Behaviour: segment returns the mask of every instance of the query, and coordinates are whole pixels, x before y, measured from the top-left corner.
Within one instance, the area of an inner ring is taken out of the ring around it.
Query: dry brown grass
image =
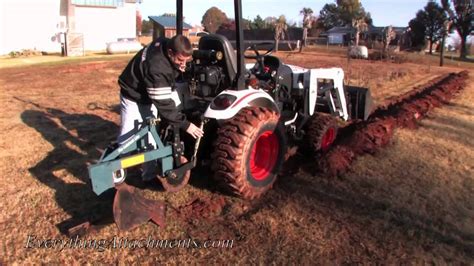
[[[193,173],[192,184],[176,194],[164,193],[157,187],[146,187],[138,181],[133,181],[145,196],[166,201],[168,205],[176,208],[187,205],[197,198],[225,199],[224,210],[207,217],[183,222],[171,208],[168,212],[168,228],[162,229],[150,223],[130,232],[119,232],[114,224],[108,224],[99,232],[86,238],[111,239],[115,236],[140,239],[150,236],[156,239],[235,239],[234,249],[108,249],[103,252],[89,249],[66,249],[61,252],[49,249],[25,249],[27,235],[35,235],[41,238],[67,238],[59,230],[110,210],[110,198],[96,198],[89,187],[86,165],[94,160],[117,132],[118,114],[113,111],[118,101],[117,76],[126,63],[126,59],[108,62],[4,69],[0,72],[0,121],[2,128],[0,143],[0,197],[0,230],[2,234],[0,262],[24,264],[43,262],[67,263],[188,262],[257,263],[268,264],[343,262],[375,263],[398,262],[472,263],[474,239],[474,176],[473,129],[474,88],[472,84],[450,105],[438,110],[415,131],[398,129],[393,145],[377,154],[359,158],[348,174],[330,179],[309,174],[303,169],[283,174],[271,192],[258,202],[248,203],[219,193],[206,174]],[[348,66],[345,58],[310,51],[306,54],[278,53],[285,61],[308,67],[342,66],[348,73],[348,79],[353,85],[369,84],[378,103],[402,93],[432,77],[452,70],[413,64],[393,64],[355,60]],[[87,110],[87,104],[94,102],[111,109]]]

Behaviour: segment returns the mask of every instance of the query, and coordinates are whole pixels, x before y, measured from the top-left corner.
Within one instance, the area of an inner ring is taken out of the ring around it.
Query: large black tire
[[[335,118],[328,114],[319,113],[315,113],[309,122],[306,135],[307,142],[312,152],[326,152],[330,149],[336,138],[338,129],[338,124]]]
[[[251,107],[243,108],[236,116],[226,122],[218,129],[218,136],[214,143],[214,147],[212,169],[214,172],[214,178],[223,186],[233,194],[246,199],[256,199],[262,195],[271,188],[276,179],[277,175],[284,160],[284,156],[286,147],[284,131],[283,127],[279,123],[279,115],[271,110],[265,108]]]

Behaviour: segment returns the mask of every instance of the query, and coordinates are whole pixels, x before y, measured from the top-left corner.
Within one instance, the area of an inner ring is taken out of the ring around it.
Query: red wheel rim
[[[331,127],[325,133],[322,138],[321,147],[321,148],[323,151],[327,151],[335,139],[335,129]]]
[[[276,135],[273,131],[265,131],[260,136],[255,143],[252,150],[250,158],[250,169],[251,173],[254,178],[259,181],[263,180],[270,174],[276,163],[278,156],[279,148],[279,144],[278,139]]]

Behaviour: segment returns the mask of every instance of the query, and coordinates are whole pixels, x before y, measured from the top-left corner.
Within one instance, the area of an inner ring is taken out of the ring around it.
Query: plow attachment
[[[151,161],[157,160],[161,165],[159,175],[171,174],[173,167],[173,150],[171,146],[165,146],[161,140],[157,132],[156,127],[159,120],[155,119],[150,119],[137,133],[124,143],[120,145],[116,144],[110,146],[105,150],[98,163],[93,165],[89,166],[89,174],[92,184],[93,191],[99,195],[121,183],[125,180],[125,169]],[[153,138],[157,146],[155,149],[150,149],[144,138],[150,134]]]
[[[189,163],[183,155],[184,146],[179,139],[179,131],[174,131],[174,143],[165,145],[160,138],[157,132],[158,119],[149,119],[145,125],[134,135],[124,143],[119,145],[115,144],[110,146],[105,150],[98,163],[89,166],[89,176],[91,180],[93,190],[98,196],[106,191],[115,188],[116,192],[113,204],[113,214],[115,222],[120,230],[130,230],[150,220],[163,227],[165,226],[165,205],[163,202],[147,199],[136,193],[134,188],[124,183],[126,175],[126,169],[135,166],[140,165],[147,162],[156,161],[158,164],[157,170],[158,174],[157,179],[162,183],[164,188],[168,191],[174,192],[179,190],[188,183],[191,169],[195,166],[195,158]],[[151,135],[155,141],[157,147],[151,147],[144,138]]]
[[[150,220],[162,227],[165,227],[165,215],[166,207],[164,202],[147,199],[137,194],[134,188],[124,183],[117,186],[117,191],[114,198],[113,209],[114,220],[120,230],[130,230]]]

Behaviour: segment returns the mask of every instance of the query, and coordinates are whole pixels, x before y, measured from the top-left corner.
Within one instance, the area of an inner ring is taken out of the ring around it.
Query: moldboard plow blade
[[[113,206],[113,213],[115,222],[120,230],[131,230],[150,220],[162,227],[165,227],[165,215],[166,207],[164,202],[147,199],[136,193],[134,188],[124,183],[116,187],[117,190],[115,196]]]

